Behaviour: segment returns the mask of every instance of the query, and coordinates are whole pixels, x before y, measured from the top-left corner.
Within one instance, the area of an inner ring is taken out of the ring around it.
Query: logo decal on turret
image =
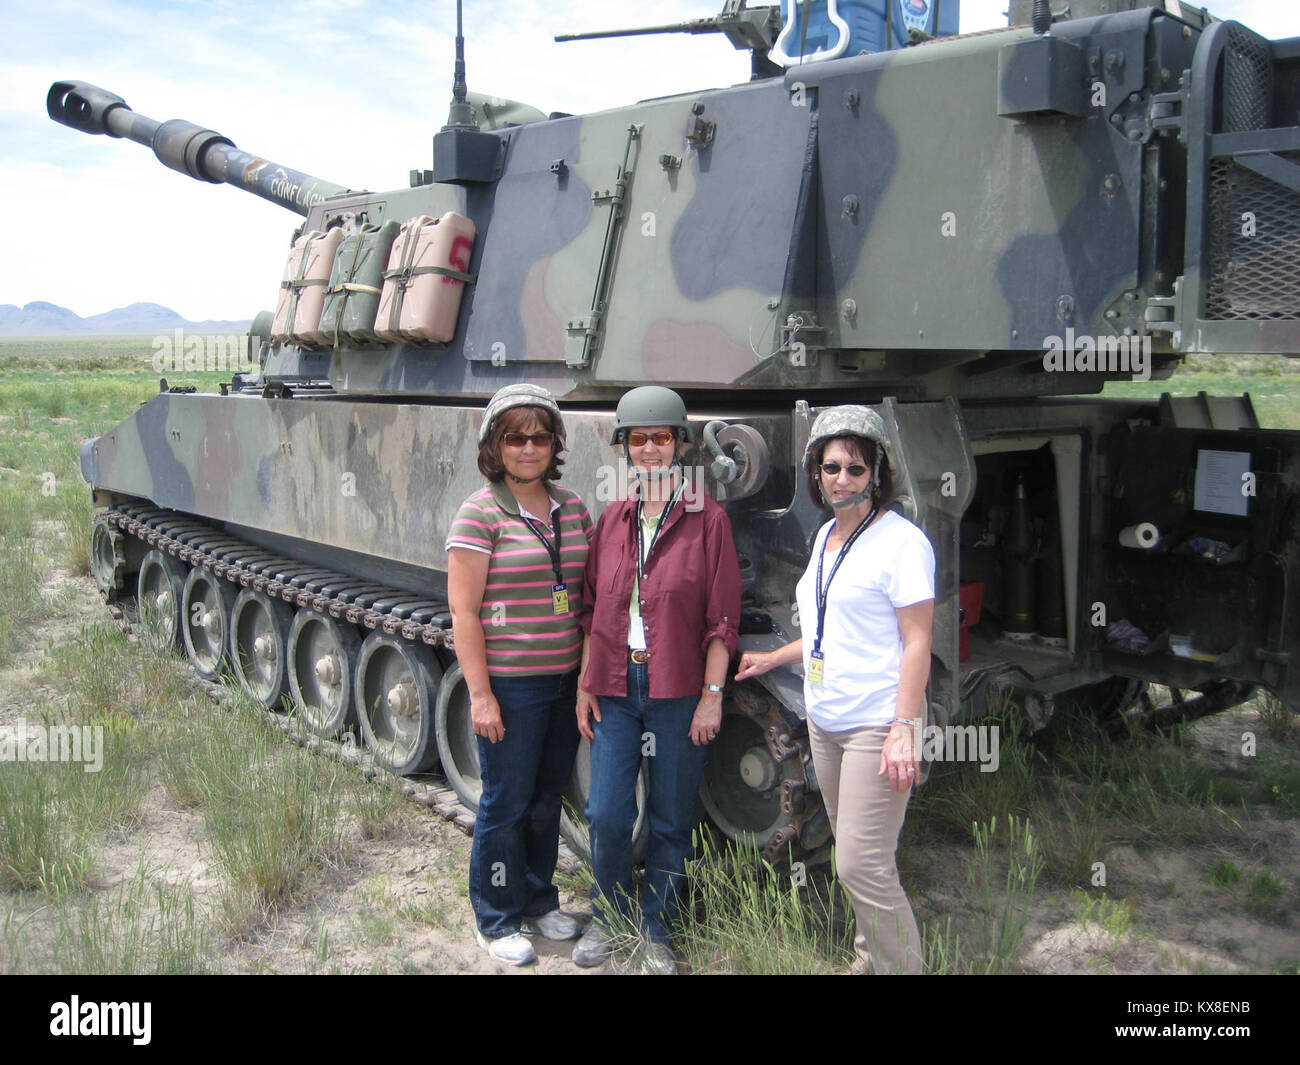
[[[909,30],[917,30],[928,35],[933,35],[933,11],[931,0],[900,0],[900,10],[904,26]]]

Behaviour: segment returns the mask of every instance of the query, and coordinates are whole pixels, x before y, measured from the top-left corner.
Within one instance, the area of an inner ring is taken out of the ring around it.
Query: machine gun
[[[781,67],[769,60],[768,55],[781,30],[781,17],[779,4],[747,8],[745,0],[726,0],[722,11],[716,16],[666,25],[559,35],[553,39],[558,42],[632,36],[678,33],[700,34],[723,33],[737,50],[751,50],[751,77],[755,79],[780,75]]]

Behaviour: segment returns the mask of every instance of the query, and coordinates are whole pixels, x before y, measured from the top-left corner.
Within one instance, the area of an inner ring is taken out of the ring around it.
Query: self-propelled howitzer
[[[1269,42],[1243,27],[1143,9],[793,66],[779,76],[582,116],[555,116],[475,96],[436,138],[433,171],[414,171],[409,189],[353,192],[286,171],[287,197],[215,133],[134,116],[115,98],[74,82],[51,89],[51,114],[70,125],[148,142],[167,165],[206,180],[226,180],[305,214],[274,314],[258,324],[258,367],[219,396],[162,394],[83,450],[83,472],[96,491],[95,576],[110,599],[160,608],[201,671],[230,667],[268,705],[289,696],[322,734],[354,722],[387,764],[406,772],[440,759],[450,780],[472,802],[476,764],[466,700],[446,626],[444,533],[458,503],[478,486],[474,441],[484,399],[506,382],[545,384],[563,403],[570,441],[564,477],[596,511],[619,494],[619,457],[608,444],[614,402],[628,386],[657,382],[681,390],[703,430],[696,477],[729,508],[746,571],[745,647],[773,647],[797,631],[791,593],[821,516],[802,491],[798,460],[816,409],[848,400],[876,405],[890,431],[899,507],[930,535],[939,567],[929,706],[934,725],[956,720],[1000,682],[1026,702],[1088,707],[1109,718],[1139,701],[1147,680],[1202,693],[1178,705],[1182,717],[1230,706],[1259,683],[1300,705],[1294,589],[1300,586],[1300,434],[1259,430],[1248,399],[1131,401],[1079,398],[1113,379],[1167,375],[1187,352],[1300,353],[1300,186],[1295,179],[1300,41]],[[781,670],[729,691],[724,726],[706,771],[703,804],[727,834],[764,845],[818,848],[828,832],[807,766],[800,679]]]

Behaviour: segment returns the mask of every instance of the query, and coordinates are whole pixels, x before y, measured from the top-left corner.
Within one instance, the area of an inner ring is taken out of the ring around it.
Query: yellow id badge
[[[553,586],[553,610],[555,615],[563,615],[570,612],[569,597],[567,590],[567,584],[563,583]]]
[[[819,651],[811,651],[808,672],[808,678],[811,684],[816,685],[822,685],[824,676],[824,654]]]

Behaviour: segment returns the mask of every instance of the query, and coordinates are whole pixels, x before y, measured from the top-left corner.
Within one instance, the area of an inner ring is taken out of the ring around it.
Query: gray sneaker
[[[640,963],[637,971],[643,975],[675,975],[677,971],[677,963],[674,955],[667,943],[649,940],[644,943],[640,955]]]
[[[593,919],[588,925],[575,945],[572,956],[573,963],[581,967],[589,968],[601,966],[613,951],[613,940],[609,933],[597,920]]]
[[[492,958],[513,966],[524,966],[536,960],[536,955],[531,942],[523,935],[517,932],[501,937],[488,940],[477,929],[475,933],[478,944],[488,952]]]
[[[524,932],[534,932],[549,940],[562,941],[577,938],[582,931],[582,925],[580,921],[558,908],[536,917],[526,917],[523,921]]]

